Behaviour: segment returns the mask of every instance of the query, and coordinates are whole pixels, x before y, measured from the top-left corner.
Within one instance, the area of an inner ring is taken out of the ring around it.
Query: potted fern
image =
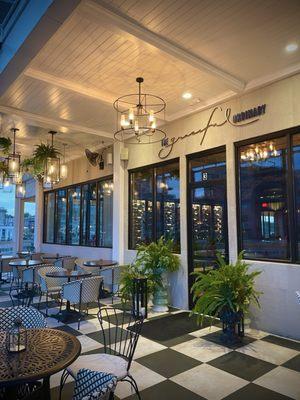
[[[167,272],[174,272],[178,270],[180,266],[180,259],[172,251],[174,246],[172,240],[165,240],[162,236],[157,242],[153,242],[147,245],[140,245],[138,248],[135,264],[139,266],[141,265],[148,271],[150,271],[150,276],[153,283],[153,311],[158,312],[163,312],[168,311],[168,306],[167,277]]]
[[[249,266],[243,259],[243,251],[238,256],[236,263],[227,263],[221,255],[217,253],[217,258],[218,268],[210,271],[207,273],[197,272],[193,273],[196,278],[191,290],[193,296],[194,306],[191,314],[196,315],[198,323],[202,324],[205,317],[209,316],[212,322],[216,318],[220,318],[223,325],[223,330],[222,341],[229,343],[234,343],[241,340],[244,334],[243,329],[243,323],[244,317],[249,313],[249,307],[252,302],[260,307],[259,300],[260,293],[255,288],[255,279],[262,271],[257,271],[249,272]]]

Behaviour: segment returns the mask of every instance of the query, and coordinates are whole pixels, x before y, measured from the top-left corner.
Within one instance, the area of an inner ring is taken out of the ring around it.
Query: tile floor
[[[161,342],[151,340],[141,336],[137,347],[132,365],[131,372],[138,384],[143,400],[199,400],[203,399],[214,400],[275,400],[300,399],[300,343],[270,335],[264,332],[252,331],[247,334],[244,345],[226,347],[220,341],[220,328],[214,326],[210,328],[199,329],[174,339]],[[103,345],[99,327],[99,323],[96,315],[90,315],[89,319],[81,323],[81,329],[77,331],[77,324],[73,323],[66,325],[59,322],[54,318],[48,316],[47,321],[49,327],[65,330],[77,336],[81,343],[83,354],[93,354],[101,351]],[[135,399],[129,384],[125,383],[118,383],[116,391],[116,399]],[[51,390],[52,400],[58,399],[59,372],[51,378]],[[72,399],[73,383],[69,378],[64,389],[63,400]],[[9,306],[9,298],[3,285],[0,292],[0,307]],[[150,312],[148,319],[165,318],[166,314],[157,315]],[[55,306],[49,310],[49,314],[54,314],[59,310]],[[182,311],[173,309],[169,314],[174,314]],[[103,303],[109,304],[111,299],[106,299]],[[97,309],[91,309],[90,313],[96,313]]]

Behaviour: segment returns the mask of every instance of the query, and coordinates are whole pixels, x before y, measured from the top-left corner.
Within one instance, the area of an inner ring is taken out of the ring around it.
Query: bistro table
[[[49,260],[57,260],[65,258],[68,258],[72,256],[66,255],[59,255],[58,253],[56,254],[42,254],[42,258]]]
[[[31,329],[27,330],[27,349],[19,353],[11,353],[6,350],[6,333],[0,330],[0,388],[5,388],[7,399],[12,400],[17,399],[18,391],[18,387],[27,383],[32,383],[42,379],[43,383],[41,388],[42,392],[40,398],[50,400],[50,376],[64,369],[75,361],[80,354],[81,350],[81,345],[78,339],[74,336],[66,332],[59,330],[45,328],[41,329]]]
[[[9,266],[14,267],[34,267],[38,265],[42,265],[43,263],[42,261],[36,260],[17,260],[15,261],[11,261],[9,262]]]
[[[32,257],[37,254],[43,255],[41,254],[43,253],[38,253],[34,251],[22,251],[17,253],[20,258],[28,259],[32,260]]]
[[[68,282],[70,282],[72,278],[75,279],[79,279],[87,277],[89,277],[92,275],[90,272],[82,271],[72,271],[64,269],[59,269],[59,270],[46,273],[46,277],[53,278],[67,278]],[[55,315],[50,315],[60,320],[65,323],[72,322],[74,321],[74,316],[77,321],[78,317],[78,312],[75,310],[71,310],[71,308],[70,301],[67,301],[66,305],[66,309]]]
[[[86,267],[97,268],[99,268],[99,272],[100,274],[101,270],[107,269],[111,269],[112,287],[112,293],[111,291],[112,297],[112,305],[114,301],[114,295],[113,291],[114,283],[114,268],[118,266],[118,262],[113,260],[108,260],[100,259],[98,260],[94,260],[86,261],[82,264]]]

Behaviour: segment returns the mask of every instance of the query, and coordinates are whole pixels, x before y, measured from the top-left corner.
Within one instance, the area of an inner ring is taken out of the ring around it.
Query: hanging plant
[[[7,176],[8,174],[8,167],[6,162],[5,161],[1,161],[0,159],[0,174],[4,174],[2,175]]]
[[[43,181],[43,176],[44,166],[43,162],[38,161],[35,157],[31,157],[31,158],[24,159],[21,164],[22,171],[31,175],[36,179],[39,181]]]
[[[33,153],[33,158],[39,161],[44,163],[47,159],[48,158],[52,158],[60,156],[61,154],[55,147],[51,147],[53,146],[49,144],[40,143],[42,144],[36,145],[36,148]]]
[[[0,153],[4,153],[2,154],[5,155],[9,154],[12,143],[11,139],[7,137],[0,137]]]

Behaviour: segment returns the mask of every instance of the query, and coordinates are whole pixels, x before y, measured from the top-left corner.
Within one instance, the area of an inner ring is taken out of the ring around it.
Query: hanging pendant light
[[[64,145],[63,159],[63,163],[60,168],[60,178],[61,180],[65,180],[67,178],[68,174],[68,169],[67,165],[65,161],[65,150],[67,145],[64,142],[63,147]]]
[[[7,159],[8,170],[9,178],[10,176],[13,180],[15,176],[20,173],[20,154],[16,153],[16,132],[20,130],[17,128],[12,128],[11,130],[13,133],[13,153],[9,155]]]
[[[51,141],[52,155],[46,159],[44,175],[44,182],[48,185],[57,184],[60,180],[60,158],[56,156],[54,147],[53,142],[54,144],[54,135],[58,132],[54,131],[49,131],[49,134],[51,134]]]
[[[121,142],[125,141],[129,144],[149,144],[158,143],[166,138],[166,133],[161,129],[157,127],[157,118],[164,119],[164,114],[166,107],[166,103],[161,97],[147,93],[142,91],[142,85],[145,80],[141,77],[137,77],[136,81],[138,85],[138,92],[134,94],[130,94],[119,97],[114,103],[113,105],[117,113],[117,129],[114,135],[115,139]]]
[[[24,198],[26,193],[26,188],[24,183],[20,183],[22,184],[17,184],[16,187],[15,194],[16,198]]]

